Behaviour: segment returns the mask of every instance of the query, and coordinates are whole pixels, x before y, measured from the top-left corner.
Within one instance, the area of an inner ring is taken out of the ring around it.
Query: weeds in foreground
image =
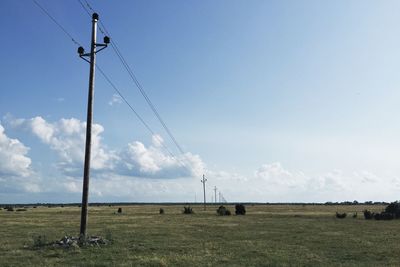
[[[32,238],[33,242],[33,248],[37,248],[36,249],[44,247],[48,245],[47,239],[46,235],[42,234],[38,235],[34,235]]]

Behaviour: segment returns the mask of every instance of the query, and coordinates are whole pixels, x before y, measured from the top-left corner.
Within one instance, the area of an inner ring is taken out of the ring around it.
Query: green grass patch
[[[282,205],[247,205],[245,216],[218,216],[216,212],[217,206],[209,206],[205,212],[202,206],[192,205],[194,214],[190,216],[182,214],[183,205],[137,205],[123,207],[123,213],[117,215],[115,207],[89,207],[88,231],[89,235],[99,235],[111,241],[107,246],[66,249],[49,246],[42,246],[42,243],[53,242],[67,235],[77,236],[79,231],[80,211],[78,207],[51,208],[39,207],[23,212],[9,212],[0,209],[0,237],[0,266],[203,266],[368,266],[395,266],[399,264],[400,238],[400,220],[385,221],[365,220],[362,216],[339,219],[335,217],[336,212],[352,214],[356,212],[361,215],[364,209],[381,212],[385,207],[360,205],[352,206]],[[225,205],[228,209],[235,210],[234,205]],[[160,216],[160,208],[164,210],[164,214]]]

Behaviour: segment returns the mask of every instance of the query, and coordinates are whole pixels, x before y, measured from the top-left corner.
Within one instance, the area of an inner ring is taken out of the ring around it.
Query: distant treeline
[[[390,202],[376,202],[371,201],[359,202],[355,200],[354,201],[334,202],[317,203],[309,202],[311,203],[299,202],[233,202],[223,203],[225,205],[234,205],[238,203],[250,206],[257,205],[388,205]],[[96,202],[94,203],[89,203],[89,206],[118,206],[141,205],[190,205],[194,206],[199,205],[203,205],[203,203],[197,202],[196,203],[192,202]],[[23,204],[19,203],[20,204],[0,204],[1,209],[2,208],[11,206],[16,207],[30,207],[34,208],[39,206],[56,207],[80,207],[82,203],[27,203]],[[207,203],[207,205],[220,205],[221,203]]]

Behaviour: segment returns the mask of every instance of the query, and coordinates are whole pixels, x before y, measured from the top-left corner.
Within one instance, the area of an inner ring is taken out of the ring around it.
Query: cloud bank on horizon
[[[344,173],[338,170],[315,175],[308,175],[301,171],[291,171],[286,169],[278,162],[269,163],[258,167],[251,176],[247,176],[221,170],[212,170],[208,168],[199,155],[188,153],[175,157],[168,154],[163,145],[163,139],[159,135],[152,136],[151,144],[147,146],[139,141],[128,142],[122,149],[110,149],[104,143],[102,135],[104,128],[101,124],[93,124],[92,146],[91,185],[90,189],[92,201],[178,201],[189,202],[201,197],[199,179],[204,172],[207,176],[210,183],[222,190],[228,201],[293,202],[317,202],[351,200],[393,200],[397,198],[397,191],[400,187],[400,179],[396,177],[379,176],[367,171],[356,171],[352,173]],[[27,119],[23,118],[16,119],[7,114],[0,125],[0,181],[5,185],[0,192],[0,202],[6,202],[13,199],[12,195],[26,194],[19,202],[28,202],[34,199],[39,202],[47,202],[50,195],[59,196],[59,201],[79,201],[81,191],[86,123],[75,118],[65,119],[50,122],[39,116]],[[49,149],[54,157],[54,164],[49,165],[57,175],[47,176],[45,166],[35,164],[35,158],[30,158],[30,148],[23,141],[8,136],[5,127],[24,132],[40,141],[41,144]]]

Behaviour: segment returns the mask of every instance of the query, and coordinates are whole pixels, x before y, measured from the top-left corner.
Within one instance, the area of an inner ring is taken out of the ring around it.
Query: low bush
[[[119,214],[122,213],[122,208],[118,208],[118,211],[117,211]]]
[[[38,248],[46,246],[48,244],[47,240],[46,235],[37,235],[32,237],[33,241],[33,246],[34,248]]]
[[[400,203],[396,201],[397,202],[393,202],[388,205],[385,209],[385,213],[389,213],[394,215],[392,216],[397,219],[400,218]]]
[[[223,216],[227,216],[231,215],[230,209],[229,211],[226,207],[222,206],[220,206],[216,211],[218,215]]]
[[[369,220],[374,218],[374,213],[368,210],[364,210],[363,212],[364,216],[365,219]]]
[[[183,214],[194,214],[194,213],[193,209],[189,206],[188,207],[184,207]]]
[[[392,213],[384,212],[380,212],[382,213],[375,213],[374,215],[374,219],[379,220],[391,220],[395,218],[395,215]]]
[[[27,209],[25,208],[20,208],[15,210],[18,212],[23,211],[27,211]]]
[[[342,219],[346,218],[347,214],[345,213],[340,213],[336,212],[336,218]]]
[[[374,213],[370,211],[366,210],[364,210],[364,218],[368,220],[372,219],[379,220],[388,220],[399,219],[400,217],[400,203],[396,201],[397,202],[393,202],[388,205],[383,212],[379,213]]]
[[[358,215],[356,211],[355,214],[354,212],[352,217],[354,218],[357,218]]]
[[[161,208],[160,207],[159,214],[164,214],[164,210],[165,209]]]
[[[5,209],[8,211],[14,211],[14,208],[11,206],[7,206]]]
[[[235,207],[235,214],[238,215],[244,215],[246,214],[246,210],[244,205],[242,204],[236,204]]]

